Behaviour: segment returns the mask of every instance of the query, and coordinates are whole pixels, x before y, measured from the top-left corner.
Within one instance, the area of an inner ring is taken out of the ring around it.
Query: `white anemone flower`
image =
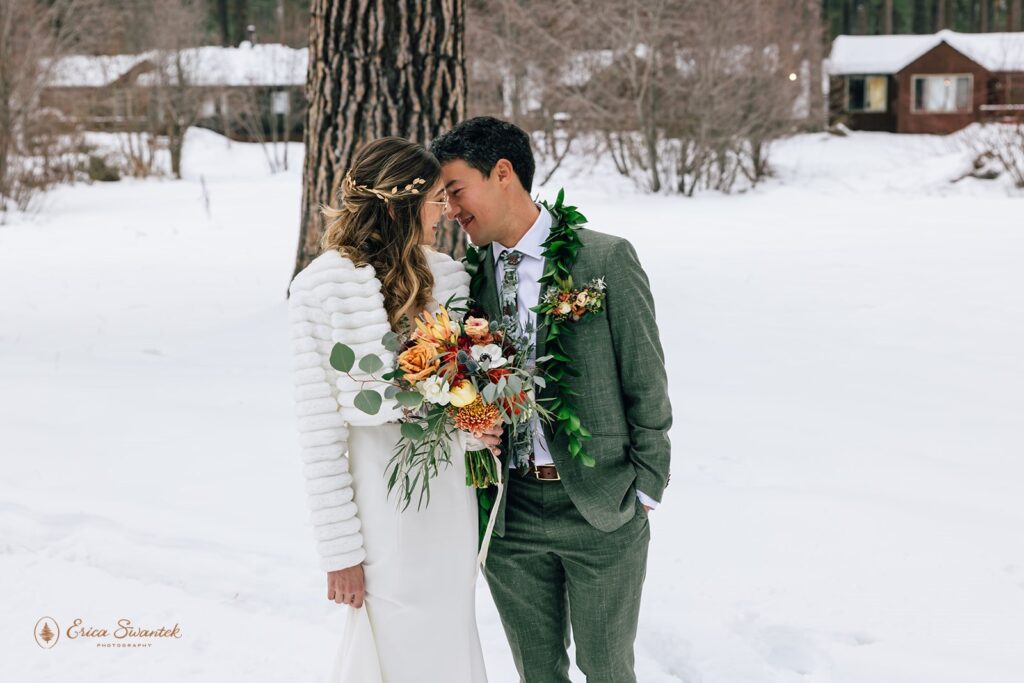
[[[491,369],[500,367],[506,364],[507,359],[502,356],[502,351],[501,347],[495,344],[488,344],[484,345],[474,345],[471,349],[471,353],[473,358],[485,371]]]
[[[451,396],[449,383],[441,379],[441,377],[435,375],[418,383],[417,387],[426,401],[443,406],[450,403]]]

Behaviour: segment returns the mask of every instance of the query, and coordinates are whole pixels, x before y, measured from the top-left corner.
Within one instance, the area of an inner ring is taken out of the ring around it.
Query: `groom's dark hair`
[[[516,125],[489,116],[480,116],[463,121],[431,142],[431,151],[441,164],[461,159],[487,177],[500,159],[507,159],[526,191],[531,192],[535,166],[528,134]]]

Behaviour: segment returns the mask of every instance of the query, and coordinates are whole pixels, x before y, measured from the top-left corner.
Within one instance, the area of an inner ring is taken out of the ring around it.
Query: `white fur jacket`
[[[357,359],[373,352],[390,368],[395,356],[384,349],[381,340],[390,329],[380,284],[371,265],[356,267],[350,259],[333,250],[320,255],[295,277],[290,288],[290,324],[298,429],[312,523],[323,570],[331,571],[361,564],[365,556],[347,456],[347,425],[376,425],[397,419],[402,413],[394,400],[386,400],[377,415],[367,415],[352,405],[359,388],[375,388],[371,383],[362,387],[330,366],[329,359],[334,342],[342,342],[354,349]],[[467,297],[470,277],[461,264],[443,253],[424,248],[434,279],[432,309],[453,295]],[[356,378],[368,378],[356,366],[351,373]]]

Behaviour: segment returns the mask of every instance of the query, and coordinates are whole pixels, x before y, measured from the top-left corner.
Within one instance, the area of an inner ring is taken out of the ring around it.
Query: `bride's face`
[[[439,179],[427,193],[426,199],[421,206],[420,215],[422,230],[421,244],[432,245],[436,239],[437,227],[441,218],[447,210],[447,196],[442,179]]]

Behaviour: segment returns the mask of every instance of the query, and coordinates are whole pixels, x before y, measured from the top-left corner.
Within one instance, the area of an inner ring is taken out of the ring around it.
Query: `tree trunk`
[[[927,12],[928,8],[926,0],[913,0],[912,6],[913,16],[912,24],[914,33],[920,34],[929,33],[928,28],[930,24],[928,20]]]
[[[277,0],[275,11],[275,19],[278,31],[278,42],[282,45],[286,44],[285,35],[285,11],[284,0]]]
[[[236,47],[247,37],[248,15],[248,5],[247,0],[233,0],[234,18],[233,24],[234,34],[234,39],[233,43]]]
[[[889,35],[893,34],[893,0],[884,0],[883,13],[883,20],[882,33],[885,35]]]
[[[1019,31],[1024,30],[1024,24],[1022,24],[1022,0],[1010,0],[1007,23],[1007,31]]]
[[[177,179],[181,179],[181,165],[184,137],[184,133],[177,125],[172,125],[168,130],[168,144],[171,160],[171,169],[173,176]]]
[[[7,94],[0,94],[0,214],[6,209],[6,199],[8,192],[8,157],[10,153],[11,143],[10,116],[8,115],[6,103],[3,99],[6,99]]]
[[[979,0],[979,32],[985,33],[989,31],[990,9],[991,9],[990,0]]]
[[[935,30],[937,31],[947,28],[946,0],[936,0],[934,13],[935,15]]]
[[[312,0],[310,30],[310,57],[306,85],[308,106],[306,122],[302,212],[295,268],[296,274],[318,255],[323,228],[319,207],[335,202],[336,187],[362,143],[384,136],[400,136],[424,144],[465,117],[466,74],[464,48],[465,0],[436,0],[430,4],[414,0]],[[441,234],[439,244],[462,245],[464,240]]]
[[[222,45],[226,47],[231,45],[231,39],[229,18],[228,9],[228,0],[217,0],[217,19]]]
[[[855,0],[854,4],[855,12],[855,33],[859,35],[865,35],[868,33],[867,28],[867,23],[868,19],[867,12],[866,0]]]

